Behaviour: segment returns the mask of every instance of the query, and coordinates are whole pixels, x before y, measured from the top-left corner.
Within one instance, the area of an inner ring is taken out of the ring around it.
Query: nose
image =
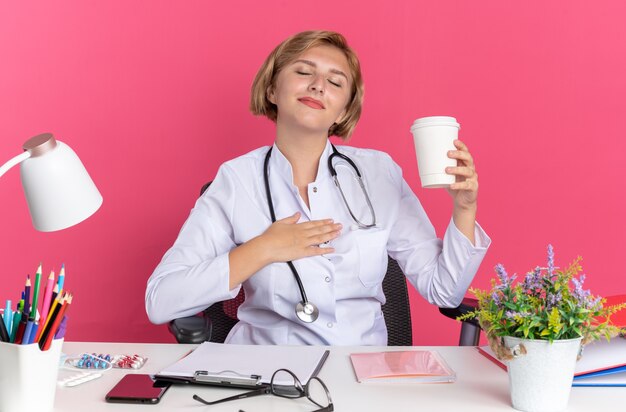
[[[309,90],[313,92],[318,92],[316,93],[323,94],[324,92],[324,80],[321,76],[317,75],[319,76],[313,76],[309,85]]]

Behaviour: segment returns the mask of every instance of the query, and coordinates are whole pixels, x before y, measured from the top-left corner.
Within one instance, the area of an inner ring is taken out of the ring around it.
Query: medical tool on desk
[[[349,213],[359,229],[368,229],[376,226],[376,216],[368,194],[363,183],[361,174],[357,166],[349,157],[338,152],[334,145],[332,145],[333,152],[328,159],[328,164],[329,170],[345,204]],[[332,162],[334,157],[338,157],[346,161],[354,170],[372,216],[371,223],[366,224],[357,219],[349,205],[337,177],[337,173]],[[302,300],[297,304],[295,309],[297,317],[302,321],[308,323],[314,322],[319,317],[319,310],[313,302],[308,301],[305,290],[300,277],[292,261],[286,261],[298,285]],[[266,155],[264,162],[264,181],[267,199],[272,222],[276,221],[275,213],[269,183],[269,170],[268,166],[271,155],[272,148],[271,146]]]

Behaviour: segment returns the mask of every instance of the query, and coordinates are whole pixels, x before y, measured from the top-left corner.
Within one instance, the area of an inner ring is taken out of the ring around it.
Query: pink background
[[[559,1],[555,2],[443,1],[354,2],[320,1],[304,6],[298,2],[112,1],[100,2],[4,2],[0,7],[0,163],[19,153],[24,140],[48,130],[70,145],[83,160],[106,200],[98,213],[82,224],[57,233],[38,233],[32,228],[16,167],[1,178],[0,300],[17,299],[27,273],[33,274],[38,262],[43,260],[45,275],[65,262],[67,269],[66,288],[76,293],[67,336],[70,340],[173,342],[165,327],[150,324],[144,310],[145,282],[167,248],[172,244],[203,183],[212,179],[221,162],[273,141],[273,124],[248,113],[249,86],[261,62],[276,44],[293,33],[315,27],[341,31],[360,55],[366,87],[363,115],[350,144],[387,151],[403,167],[406,178],[419,197],[441,235],[451,213],[451,201],[445,191],[421,190],[409,127],[414,118],[430,115],[454,115],[462,125],[461,135],[473,152],[480,177],[479,220],[494,241],[473,285],[487,287],[495,264],[502,261],[510,272],[523,273],[544,262],[546,244],[553,243],[560,266],[581,254],[591,290],[599,294],[626,293],[626,277],[623,272],[625,115],[626,75],[626,5],[620,1]],[[456,344],[459,326],[411,292],[415,344]]]

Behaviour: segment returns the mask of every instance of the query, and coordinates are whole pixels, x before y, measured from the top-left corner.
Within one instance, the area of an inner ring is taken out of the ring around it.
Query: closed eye
[[[300,71],[296,71],[297,74],[302,75],[311,75],[311,73]]]
[[[335,85],[333,86],[341,88],[342,86],[341,84],[335,81],[329,80],[328,80],[330,84]]]

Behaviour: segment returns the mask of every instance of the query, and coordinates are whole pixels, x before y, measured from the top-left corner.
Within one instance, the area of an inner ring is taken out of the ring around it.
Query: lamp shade
[[[30,152],[30,156],[20,163],[21,179],[32,220],[35,229],[46,232],[60,230],[74,225],[84,220],[97,211],[103,202],[103,198],[77,155],[71,148],[62,142],[56,141],[52,134],[46,133],[30,138],[24,145],[24,150]]]

